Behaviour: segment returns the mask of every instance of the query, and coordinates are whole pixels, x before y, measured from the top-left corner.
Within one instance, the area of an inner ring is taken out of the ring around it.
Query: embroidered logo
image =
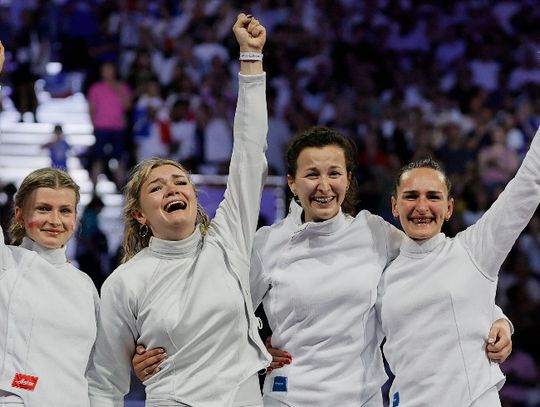
[[[34,376],[26,375],[20,373],[16,373],[12,383],[11,386],[13,387],[20,388],[26,390],[32,391],[34,390],[38,380],[38,377]]]
[[[274,379],[272,390],[274,392],[287,392],[287,377],[283,376],[275,376]]]
[[[400,400],[399,392],[395,392],[393,396],[393,398],[392,407],[396,407],[399,406]]]

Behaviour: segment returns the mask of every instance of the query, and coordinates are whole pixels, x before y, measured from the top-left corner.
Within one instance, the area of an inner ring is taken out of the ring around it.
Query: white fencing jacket
[[[196,407],[223,407],[230,406],[241,383],[258,371],[266,367],[271,359],[260,339],[258,332],[258,321],[254,316],[249,288],[249,260],[256,228],[266,166],[265,152],[266,146],[267,122],[265,91],[265,74],[247,76],[239,75],[240,86],[234,128],[234,145],[225,197],[220,205],[205,237],[196,229],[192,236],[182,241],[168,241],[152,238],[149,246],[113,272],[102,287],[102,302],[95,355],[89,375],[92,407],[123,406],[123,397],[129,390],[131,359],[137,342],[145,344],[148,348],[163,347],[168,355],[159,373],[145,381],[148,406],[176,402]]]
[[[337,216],[327,221],[301,223],[301,208],[293,200],[289,214],[283,221],[257,231],[252,258],[251,289],[255,308],[262,301],[272,332],[272,346],[291,352],[293,363],[272,371],[265,379],[264,398],[278,400],[289,406],[360,406],[374,397],[380,398],[380,387],[387,380],[379,348],[380,338],[374,305],[377,297],[377,286],[384,268],[397,254],[403,234],[381,218],[363,210],[355,218],[339,212]]]
[[[540,201],[540,129],[532,143],[531,147],[515,177],[479,221],[451,239],[441,233],[420,244],[406,237],[401,247],[400,254],[385,272],[380,286],[382,327],[387,339],[383,350],[396,377],[389,397],[399,407],[424,407],[437,405],[441,407],[470,406],[492,387],[502,387],[504,377],[497,364],[489,361],[484,351],[491,323],[501,312],[494,304],[499,269],[520,233],[530,220]]]
[[[99,299],[96,288],[88,276],[67,262],[64,249],[46,249],[25,236],[21,246],[5,246],[2,230],[0,228],[0,390],[18,395],[28,407],[84,407],[89,406],[88,385],[85,375],[96,334],[96,317]]]

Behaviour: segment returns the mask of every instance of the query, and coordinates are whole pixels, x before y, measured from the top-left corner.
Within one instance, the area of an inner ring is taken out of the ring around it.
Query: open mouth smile
[[[312,200],[313,201],[320,204],[327,204],[336,199],[334,198],[336,197],[313,197]]]
[[[186,209],[187,205],[185,202],[181,201],[172,201],[165,205],[164,209],[167,213],[171,213],[179,210],[183,210]]]
[[[430,217],[426,217],[428,218],[409,218],[409,221],[416,225],[424,225],[431,224],[433,221],[434,223],[434,218]]]

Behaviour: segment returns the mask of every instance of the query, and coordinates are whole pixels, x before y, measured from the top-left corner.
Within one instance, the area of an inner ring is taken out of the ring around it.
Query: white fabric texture
[[[272,332],[272,345],[292,354],[293,364],[272,371],[266,378],[264,389],[265,404],[276,405],[277,401],[291,406],[359,406],[375,396],[380,398],[380,387],[387,380],[379,350],[379,329],[374,307],[379,280],[384,268],[397,254],[403,234],[377,216],[363,210],[354,218],[341,213],[328,221],[301,223],[301,208],[293,200],[290,214],[282,221],[272,226],[260,229],[255,238],[251,272],[251,289],[255,308],[262,301]],[[272,391],[275,376],[287,376],[288,391]]]

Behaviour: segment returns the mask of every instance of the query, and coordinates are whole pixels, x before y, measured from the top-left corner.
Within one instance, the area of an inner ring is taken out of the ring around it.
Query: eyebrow
[[[33,204],[36,206],[55,206],[49,202],[43,201],[37,201]],[[73,207],[76,205],[69,203],[71,204],[64,204],[58,206],[62,208],[69,207]]]
[[[165,179],[162,177],[158,177],[152,180],[147,183],[149,185],[158,182],[165,182]],[[174,174],[170,176],[173,177],[171,178],[178,179],[183,178],[187,180],[187,178],[185,175],[181,174]]]
[[[344,167],[340,165],[333,165],[327,168],[330,170],[340,169],[344,169]],[[315,166],[311,166],[313,167],[308,167],[303,170],[307,171],[320,171],[318,170],[320,169]]]
[[[444,195],[444,191],[434,190],[430,190],[425,193],[427,194],[440,194]],[[402,194],[419,193],[419,191],[417,190],[411,189],[413,190],[406,190],[402,191]]]

